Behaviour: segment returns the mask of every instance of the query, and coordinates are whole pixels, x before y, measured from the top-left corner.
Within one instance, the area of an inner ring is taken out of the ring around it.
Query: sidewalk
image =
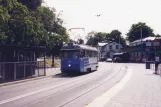
[[[145,68],[145,64],[129,64],[129,66],[128,67],[132,69],[132,75],[130,79],[122,89],[112,98],[108,101],[104,107],[161,107],[161,77],[158,75],[154,75],[153,72],[155,71],[151,70],[146,70]]]
[[[47,68],[46,72],[46,76],[52,76],[58,74],[60,74],[61,73],[60,68]]]
[[[35,77],[21,80],[8,82],[4,83],[0,83],[0,87],[9,85],[16,84],[20,83],[33,81],[41,79],[48,78],[61,73],[60,68],[47,68],[46,71],[46,76],[44,76],[37,77],[37,73],[35,76]],[[44,73],[42,69],[42,72],[40,70],[40,75],[42,73],[42,76]]]

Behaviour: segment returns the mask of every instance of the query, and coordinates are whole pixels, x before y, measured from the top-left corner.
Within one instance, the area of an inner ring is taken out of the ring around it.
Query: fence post
[[[5,73],[4,66],[4,62],[3,64],[3,80],[5,80]]]
[[[24,60],[24,77],[25,79],[26,68],[25,70],[26,66],[25,68],[26,65]]]
[[[16,77],[17,73],[16,68],[16,63],[14,63],[14,80],[18,79],[16,78],[17,76]]]
[[[38,78],[39,76],[39,70],[40,66],[39,68],[40,64],[39,66],[39,61],[37,61],[38,65],[37,69],[38,71]]]
[[[44,54],[44,76],[46,76],[46,51]]]

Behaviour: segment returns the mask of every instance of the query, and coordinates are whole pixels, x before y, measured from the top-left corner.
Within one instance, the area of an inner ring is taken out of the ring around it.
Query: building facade
[[[161,53],[161,38],[155,37],[149,37],[145,38],[141,40],[141,39],[131,42],[127,47],[123,48],[123,52],[128,52],[130,55],[130,60],[133,62],[142,62],[146,60],[148,60],[153,61],[156,55],[159,55],[160,57]]]
[[[99,56],[97,57],[102,58],[113,58],[113,54],[116,53],[122,52],[123,45],[122,47],[122,45],[115,42],[110,42],[108,43],[98,43],[98,48],[97,46],[98,50],[98,54]]]

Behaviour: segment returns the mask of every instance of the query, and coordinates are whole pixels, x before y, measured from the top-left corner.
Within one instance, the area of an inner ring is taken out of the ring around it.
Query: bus
[[[98,66],[98,52],[96,48],[86,45],[82,45],[71,43],[69,43],[65,45],[61,48],[61,72],[64,73],[70,73],[68,74],[81,73],[86,72],[93,71],[97,70]]]

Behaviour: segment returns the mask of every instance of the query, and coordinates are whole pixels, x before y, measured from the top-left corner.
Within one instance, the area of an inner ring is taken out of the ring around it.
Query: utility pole
[[[120,38],[122,37],[119,37],[119,46],[120,44]]]
[[[140,33],[141,37],[141,45],[142,43],[142,28],[140,28],[141,35]]]
[[[141,58],[142,60],[143,52],[143,48],[142,35],[142,28],[140,28],[140,32],[141,40]]]

